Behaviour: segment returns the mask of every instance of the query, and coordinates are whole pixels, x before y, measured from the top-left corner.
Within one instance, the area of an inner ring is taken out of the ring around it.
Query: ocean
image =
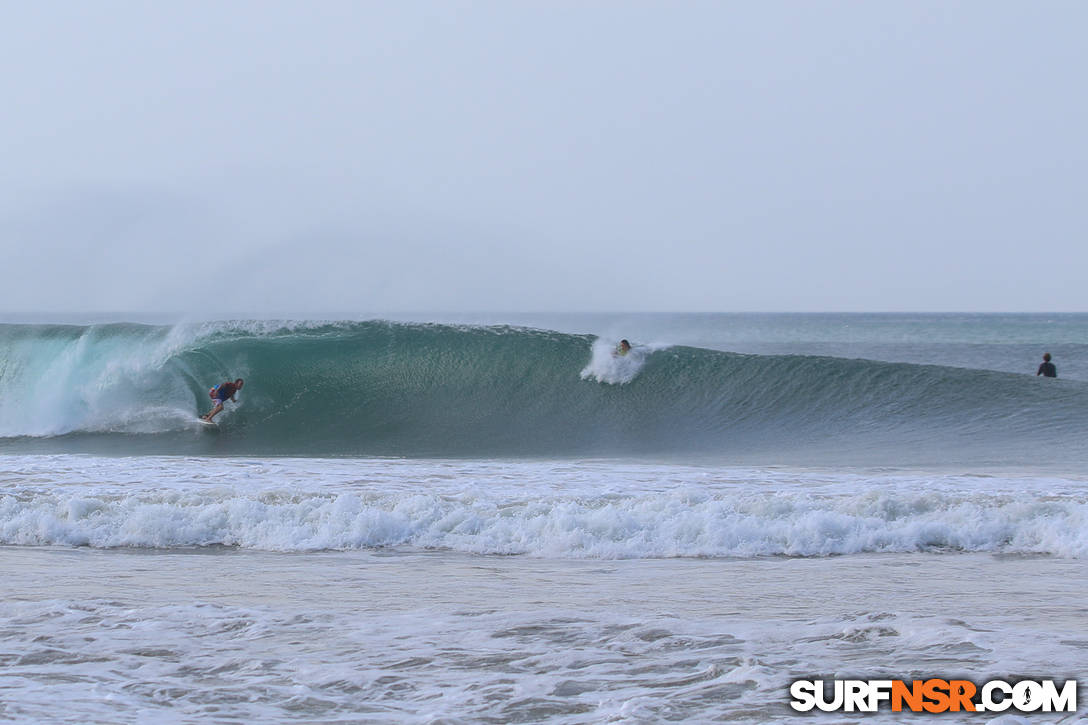
[[[1088,656],[1088,314],[491,314],[336,320],[246,320],[170,323],[116,321],[0,324],[0,559],[6,592],[0,601],[0,719],[30,722],[392,723],[899,722],[928,716],[799,713],[790,708],[789,684],[797,679],[1076,679]],[[945,714],[946,723],[1072,722],[1088,713],[1083,704],[1077,713]],[[247,384],[208,430],[195,417],[211,408],[208,387],[238,376]],[[1058,379],[1035,376],[1043,352],[1053,353]],[[621,337],[634,345],[627,356],[612,355]]]

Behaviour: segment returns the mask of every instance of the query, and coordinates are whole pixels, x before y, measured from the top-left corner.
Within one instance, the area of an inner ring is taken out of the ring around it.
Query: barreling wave
[[[610,341],[544,330],[371,322],[243,322],[166,326],[123,324],[82,326],[0,325],[0,446],[10,450],[79,450],[170,453],[423,456],[692,455],[815,461],[828,457],[878,460],[888,451],[922,462],[977,457],[996,463],[1083,456],[1088,386],[988,371],[822,357],[744,355],[696,348],[637,345],[628,358],[612,359]],[[248,381],[237,406],[229,404],[217,433],[203,432],[194,418],[209,408],[208,386],[239,376]]]

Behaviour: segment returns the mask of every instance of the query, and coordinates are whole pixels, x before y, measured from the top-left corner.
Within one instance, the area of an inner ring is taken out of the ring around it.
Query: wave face
[[[590,336],[502,326],[482,327],[372,322],[340,323],[238,322],[173,326],[118,324],[88,326],[2,325],[0,333],[0,448],[14,450],[251,454],[425,456],[704,455],[738,460],[851,461],[928,462],[980,460],[996,463],[1084,460],[1088,386],[1074,381],[1041,381],[1029,376],[978,370],[797,355],[745,355],[688,347],[638,346],[625,358],[611,357],[612,342]],[[244,376],[247,386],[219,418],[219,431],[204,432],[194,418],[211,407],[206,391],[213,383]]]

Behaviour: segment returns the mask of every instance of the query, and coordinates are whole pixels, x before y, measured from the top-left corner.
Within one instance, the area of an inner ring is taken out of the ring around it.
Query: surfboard
[[[197,420],[200,424],[206,428],[218,428],[218,424],[213,421],[209,421],[202,418],[198,417]]]

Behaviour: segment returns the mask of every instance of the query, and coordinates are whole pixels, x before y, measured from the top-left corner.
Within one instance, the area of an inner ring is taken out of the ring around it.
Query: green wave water
[[[541,457],[556,456],[696,456],[739,461],[936,462],[962,460],[1008,463],[1085,459],[1083,411],[1088,407],[1088,386],[1071,380],[1041,382],[1030,376],[977,370],[796,355],[747,355],[689,347],[639,346],[626,359],[611,356],[611,343],[591,336],[504,326],[461,326],[372,321],[336,323],[292,322],[241,322],[170,326],[115,324],[87,326],[0,325],[0,449],[34,451],[108,451],[126,453]],[[203,431],[195,416],[210,409],[209,386],[243,376],[247,386],[220,417],[216,432]]]

